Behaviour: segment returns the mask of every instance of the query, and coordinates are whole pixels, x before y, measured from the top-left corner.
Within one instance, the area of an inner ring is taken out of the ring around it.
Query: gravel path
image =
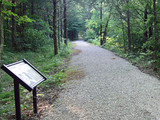
[[[132,65],[128,62],[122,58],[118,57],[113,53],[109,51],[96,46],[91,45],[83,41],[77,41],[73,43],[77,44],[75,48],[83,51],[78,55],[73,56],[70,66],[75,69],[79,69],[83,70],[86,74],[85,78],[79,80],[75,80],[69,81],[66,85],[66,90],[61,93],[59,98],[57,99],[53,108],[43,120],[160,120],[160,81],[157,79],[147,74],[143,73],[136,67]]]

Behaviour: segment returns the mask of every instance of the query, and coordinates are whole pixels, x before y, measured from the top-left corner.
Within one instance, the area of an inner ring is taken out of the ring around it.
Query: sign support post
[[[31,91],[33,91],[33,110],[36,115],[37,113],[37,93],[36,89],[37,85],[38,85],[47,79],[43,74],[39,71],[31,64],[25,59],[22,60],[8,65],[2,65],[1,68],[2,69],[11,76],[14,80],[14,90],[15,100],[16,116],[16,120],[21,120],[21,114],[20,97],[20,91],[19,86],[20,84],[28,90]]]
[[[33,90],[33,103],[34,113],[37,114],[37,97],[36,86]]]
[[[20,97],[19,84],[17,80],[15,78],[14,80],[14,88],[15,100],[16,114],[16,120],[21,120],[21,114],[20,101]]]

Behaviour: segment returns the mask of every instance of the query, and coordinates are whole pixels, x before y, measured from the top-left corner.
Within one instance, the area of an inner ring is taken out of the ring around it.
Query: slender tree
[[[103,13],[102,4],[102,0],[100,3],[100,23],[101,21],[100,26],[100,45],[103,45],[104,41],[103,43],[103,36],[102,27],[103,29],[102,22]]]
[[[61,43],[60,42],[62,42],[60,41],[60,4],[59,4],[59,6],[58,6],[58,11],[57,14],[59,14],[57,15],[58,16],[57,26],[59,27],[57,28],[58,29],[58,34],[57,37],[58,37],[58,46],[60,48],[60,45]],[[59,2],[60,3],[60,2]]]
[[[57,28],[56,24],[57,20],[57,0],[53,0],[53,33],[54,47],[54,54],[57,55],[58,54],[58,50],[57,37],[57,30],[56,32]]]
[[[123,19],[121,19],[122,28],[123,40],[123,45],[124,51],[126,54],[126,45],[125,32],[125,26],[123,22]]]
[[[157,15],[156,6],[157,8],[156,4],[157,0],[153,0],[153,4],[154,18],[154,37],[156,42],[158,42],[158,38],[157,31],[158,33],[157,28],[157,23],[158,25],[157,19]]]
[[[152,37],[153,33],[153,23],[152,21],[149,25],[149,38]],[[152,10],[153,12],[152,7],[151,5],[147,6],[149,7],[148,10],[149,8],[148,13],[148,14],[152,14]]]
[[[34,0],[31,0],[31,15],[34,15]]]
[[[60,30],[61,42],[62,42],[63,38],[62,40],[63,36],[63,19],[60,19]],[[64,15],[63,14],[63,9],[62,0],[59,1],[60,7],[60,16]]]
[[[109,23],[109,22],[111,15],[111,11],[110,11],[107,19],[106,22],[105,28],[103,34],[103,43],[107,42],[106,41],[107,30]]]
[[[145,7],[144,16],[144,41],[145,43],[148,39],[148,31],[147,30],[148,28],[146,23],[148,18],[148,3]]]
[[[16,43],[16,39],[15,41],[16,37],[16,22],[15,17],[16,16],[12,15],[12,47],[13,49],[17,49]],[[15,6],[13,4],[12,8],[12,12],[15,13]],[[12,3],[15,4],[15,0],[12,0]]]
[[[128,49],[130,53],[131,49],[131,43],[132,45],[131,41],[132,43],[131,37],[131,33],[130,20],[130,11],[128,6],[127,15],[127,23],[128,37]],[[126,0],[127,5],[129,5],[129,0]]]
[[[68,40],[67,29],[67,10],[66,5],[67,7],[66,2],[66,0],[63,0],[64,10],[64,40],[65,38],[64,42],[67,46],[68,43],[67,38]]]
[[[22,29],[21,33],[22,32],[21,37],[23,40],[25,36],[24,31],[25,27],[25,23],[23,23],[22,25]],[[26,15],[26,11],[27,7],[26,9],[26,3],[23,3],[23,7],[22,16]]]
[[[0,0],[0,63],[1,65],[2,54],[3,50],[4,36],[3,29],[3,25],[2,12],[2,0]]]

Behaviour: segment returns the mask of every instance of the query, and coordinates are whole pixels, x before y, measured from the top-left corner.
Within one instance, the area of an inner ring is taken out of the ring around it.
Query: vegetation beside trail
[[[100,45],[100,41],[96,39],[92,39],[94,40],[88,40],[87,42],[91,43],[92,44],[96,45],[111,51],[115,53],[117,55],[125,59],[126,59],[134,65],[136,66],[142,71],[149,74],[154,76],[158,78],[160,78],[160,71],[155,65],[155,60],[153,60],[152,55],[153,54],[152,51],[140,52],[133,53],[135,52],[133,52],[129,54],[125,52],[122,48],[117,47],[114,43],[115,42],[112,42],[110,44],[110,40],[107,41],[103,46]],[[111,42],[112,41],[113,40],[112,38]]]
[[[43,73],[48,79],[44,82],[38,86],[38,104],[45,104],[40,107],[40,105],[38,109],[39,111],[39,116],[46,108],[45,107],[50,105],[58,95],[59,87],[63,84],[63,80],[66,76],[65,70],[66,70],[67,63],[72,50],[71,49],[71,45],[67,46],[63,46],[63,50],[60,50],[59,55],[55,56],[53,54],[53,48],[52,46],[48,46],[48,47],[45,51],[33,52],[30,51],[26,52],[15,53],[7,52],[6,53],[4,57],[6,59],[3,59],[5,64],[11,63],[22,59],[25,58]],[[15,114],[14,95],[14,91],[13,80],[11,77],[1,70],[0,71],[0,75],[1,80],[0,89],[0,119],[10,119],[15,118]],[[21,94],[21,107],[24,119],[31,119],[31,117],[33,117],[32,98],[32,94],[27,91],[29,90],[27,90],[21,86],[20,88]]]

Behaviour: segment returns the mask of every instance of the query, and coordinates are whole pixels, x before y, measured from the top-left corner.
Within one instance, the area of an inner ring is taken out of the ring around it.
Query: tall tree
[[[152,37],[153,33],[153,22],[150,22],[149,27],[149,38]],[[152,13],[153,9],[152,11],[152,6],[151,2],[148,6],[148,14],[150,14],[150,16],[153,12]],[[150,21],[151,21],[151,20],[150,19]]]
[[[107,30],[109,23],[109,22],[111,15],[111,11],[110,11],[107,19],[106,22],[103,34],[103,43],[107,42],[106,41]]]
[[[0,65],[1,63],[2,55],[3,49],[4,37],[3,28],[3,24],[2,11],[2,0],[0,0]]]
[[[103,15],[102,2],[101,0],[100,5],[100,45],[103,45],[104,41],[103,43],[103,36],[102,27],[103,29],[102,21],[103,17],[102,19]]]
[[[131,43],[132,45],[131,41],[132,43],[131,36],[131,31],[130,27],[131,29],[130,24],[130,11],[128,6],[127,10],[128,8],[127,13],[127,23],[128,37],[128,49],[130,53],[131,49]],[[127,5],[129,5],[129,0],[126,0]]]
[[[67,6],[66,8],[67,5],[66,0],[63,0],[64,10],[64,40],[65,38],[64,42],[67,46],[68,43],[67,38],[68,40],[67,29]]]
[[[59,6],[58,6],[58,11],[57,14],[59,14],[57,15],[58,16],[57,26],[59,27],[57,28],[58,29],[58,34],[57,37],[58,37],[58,46],[60,48],[60,45],[61,43],[60,42],[62,42],[60,41],[60,4],[59,4]],[[60,3],[60,2],[59,2]]]
[[[58,50],[57,37],[57,30],[56,32],[57,28],[57,25],[56,27],[57,24],[56,25],[57,22],[57,0],[53,0],[53,33],[54,47],[54,54],[57,55],[58,54]]]
[[[23,40],[25,36],[24,31],[25,27],[25,23],[22,23],[22,29],[21,33],[22,32],[21,37]],[[26,3],[23,3],[23,5],[22,16],[26,15],[26,11],[27,7],[26,9]]]
[[[146,21],[147,23],[148,15],[148,4],[146,4],[144,14],[144,41],[145,43],[148,39],[148,33],[147,29],[148,29],[147,25]]]
[[[159,43],[158,36],[158,31],[157,26],[158,28],[157,14],[157,0],[153,0],[153,8],[154,22],[154,38],[156,45],[155,43],[154,54],[154,59],[158,59]],[[157,63],[156,62],[156,64],[157,64]]]
[[[156,7],[157,2],[156,4],[157,0],[153,0],[153,5],[154,19],[154,34],[155,42],[158,42],[158,38],[157,31],[158,33],[157,28],[157,23],[158,25],[157,18],[157,9],[156,11],[157,7],[156,9],[157,5]]]
[[[60,30],[61,42],[62,42],[63,38],[62,40],[63,36],[63,19],[60,19]],[[63,9],[62,0],[59,1],[60,7],[60,16],[64,15],[63,14]]]
[[[31,0],[31,15],[34,15],[34,0]]]
[[[12,47],[13,49],[17,49],[16,42],[16,22],[14,14],[12,16]],[[12,0],[13,5],[12,6],[12,12],[15,13],[15,0]]]

